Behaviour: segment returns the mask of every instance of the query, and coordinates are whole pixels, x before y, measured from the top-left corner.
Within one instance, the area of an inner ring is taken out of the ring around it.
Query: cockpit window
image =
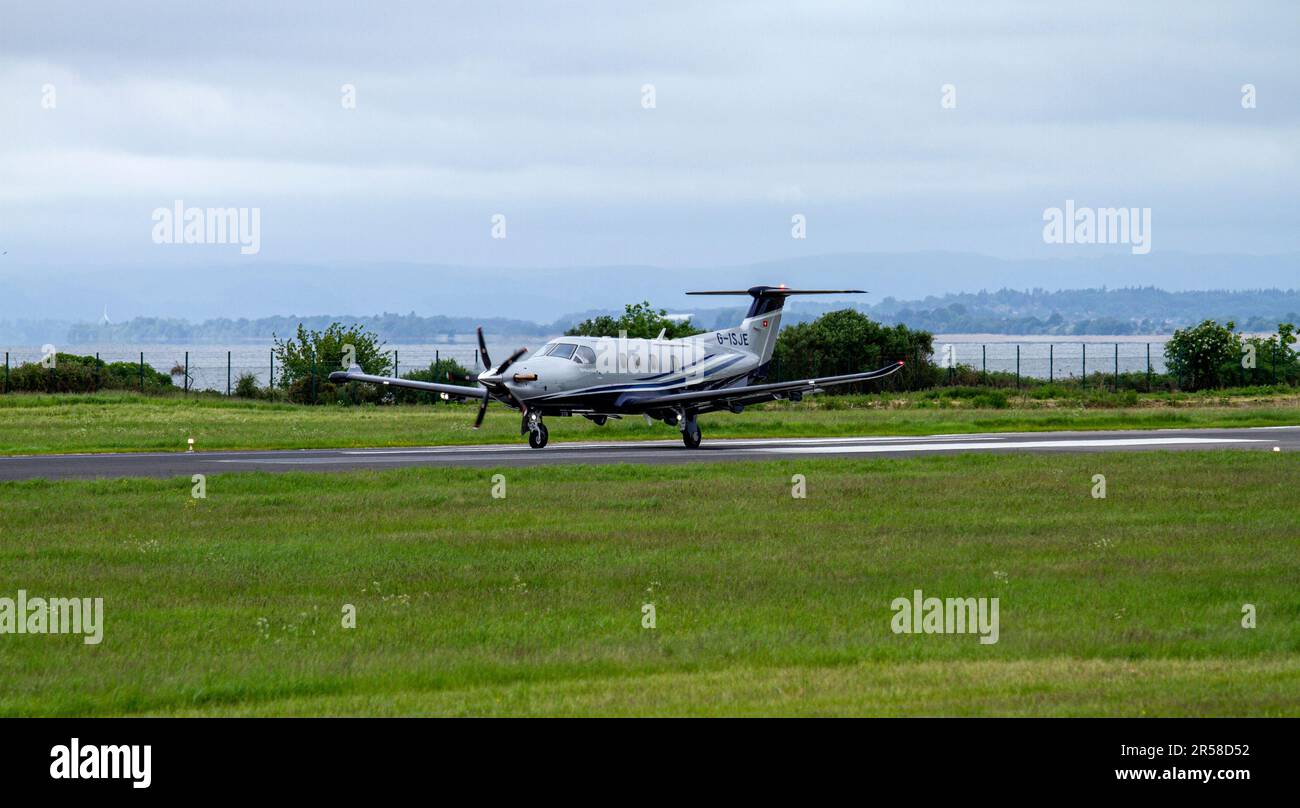
[[[583,364],[595,364],[596,358],[595,352],[591,347],[583,345],[584,346],[578,346],[573,358],[576,363]]]
[[[557,343],[546,355],[562,359],[568,359],[572,357],[577,346],[569,343]]]
[[[536,350],[529,358],[538,358],[546,355],[554,348],[556,343],[546,343]]]

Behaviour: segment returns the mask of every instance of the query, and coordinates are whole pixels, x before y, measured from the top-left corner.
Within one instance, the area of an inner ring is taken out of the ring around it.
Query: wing
[[[836,376],[766,384],[692,391],[655,397],[639,398],[629,402],[639,408],[650,409],[683,405],[703,405],[709,409],[725,409],[732,406],[745,405],[786,398],[805,393],[814,393],[826,387],[885,378],[900,370],[904,365],[902,360],[874,371]]]
[[[468,398],[481,399],[486,398],[488,394],[485,388],[425,382],[393,377],[376,376],[364,373],[356,366],[346,371],[334,371],[329,376],[329,380],[335,383],[353,381],[388,386],[401,387]]]

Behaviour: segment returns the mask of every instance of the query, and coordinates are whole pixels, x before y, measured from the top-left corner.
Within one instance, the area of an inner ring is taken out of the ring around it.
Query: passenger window
[[[578,346],[574,356],[574,361],[580,364],[595,364],[596,358],[594,350],[588,346]]]

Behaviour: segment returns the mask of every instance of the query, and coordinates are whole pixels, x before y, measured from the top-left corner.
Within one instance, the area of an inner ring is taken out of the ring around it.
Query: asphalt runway
[[[699,449],[687,450],[679,440],[608,442],[554,443],[539,451],[522,444],[406,448],[95,454],[0,457],[0,480],[166,477],[241,471],[338,471],[429,466],[478,467],[508,467],[565,464],[643,463],[651,464],[838,457],[903,457],[942,453],[1039,453],[1215,449],[1300,451],[1300,426],[1229,429],[1000,433],[893,437],[776,439],[706,439]]]

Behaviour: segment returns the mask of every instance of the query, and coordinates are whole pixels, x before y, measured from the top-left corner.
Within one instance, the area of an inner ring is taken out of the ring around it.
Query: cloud
[[[936,213],[946,216],[947,246],[1010,255],[1025,251],[1041,208],[1073,197],[1097,205],[1167,205],[1155,216],[1217,223],[1226,249],[1254,236],[1221,225],[1230,220],[1278,221],[1295,234],[1298,213],[1285,201],[1299,180],[1300,82],[1294,70],[1300,18],[1289,3],[1262,4],[1236,14],[1210,3],[1100,3],[1068,8],[1029,3],[721,4],[489,3],[364,7],[338,2],[295,6],[239,2],[212,8],[129,3],[104,6],[56,2],[9,10],[0,38],[0,215],[27,249],[66,250],[68,218],[92,205],[108,221],[134,223],[139,211],[180,198],[199,204],[256,205],[267,199],[293,200],[295,214],[322,231],[347,226],[382,244],[384,255],[437,260],[430,246],[470,263],[497,260],[502,246],[444,226],[437,244],[415,234],[393,205],[427,206],[426,216],[529,208],[532,231],[557,234],[536,244],[536,263],[638,261],[634,246],[676,238],[684,254],[707,242],[710,257],[732,251],[735,262],[765,258],[750,227],[720,228],[716,222],[751,211],[782,233],[792,205],[821,210],[816,243],[830,250],[910,248],[934,238]],[[565,243],[575,221],[598,216],[603,232]],[[891,218],[886,232],[844,225],[859,215]],[[1258,86],[1259,109],[1242,110],[1239,87],[1247,81]],[[956,85],[957,108],[940,108],[940,86]],[[640,87],[655,84],[656,108],[641,108]],[[339,104],[343,84],[356,86],[357,109]],[[56,87],[57,109],[41,108],[41,87]],[[297,258],[320,252],[301,243]],[[36,204],[43,216],[21,215]]]

